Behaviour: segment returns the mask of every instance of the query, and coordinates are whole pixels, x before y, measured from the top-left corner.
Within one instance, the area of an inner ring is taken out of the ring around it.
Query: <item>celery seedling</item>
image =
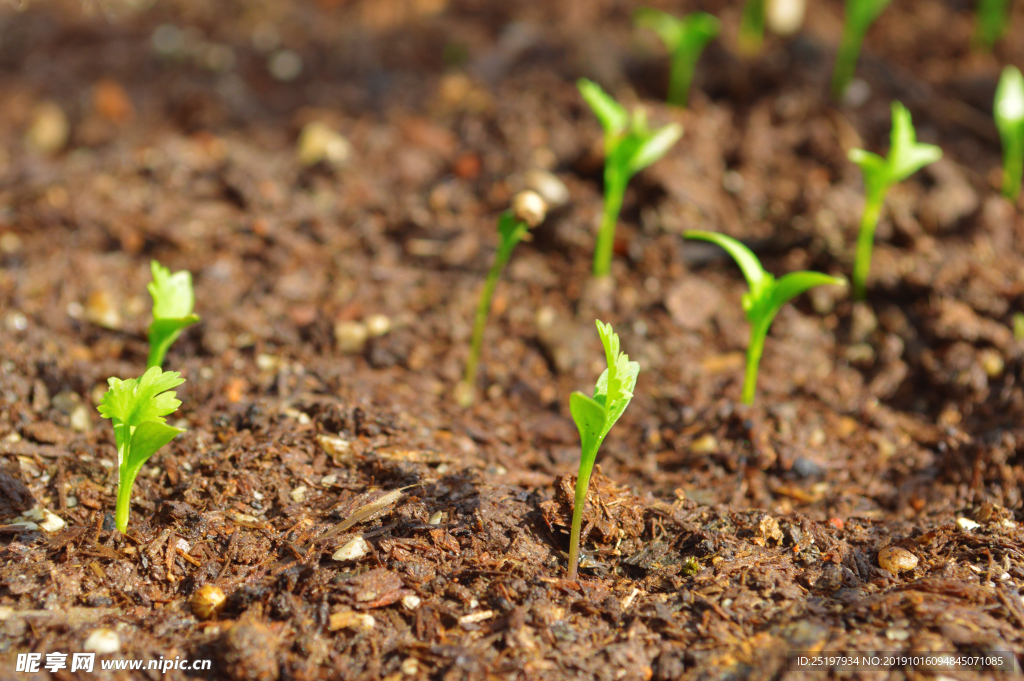
[[[976,46],[986,51],[991,51],[996,43],[1004,34],[1010,23],[1010,0],[979,0],[976,15],[976,29],[974,40]]]
[[[153,301],[153,320],[148,329],[148,337],[150,350],[147,361],[147,368],[162,366],[167,350],[178,337],[183,329],[199,321],[199,317],[193,313],[194,296],[190,271],[184,270],[171,274],[169,270],[153,259],[151,266],[153,279],[147,286]]]
[[[608,368],[599,376],[592,398],[578,391],[572,394],[570,400],[570,411],[581,436],[581,459],[576,485],[570,540],[570,550],[568,562],[568,580],[576,579],[580,546],[582,515],[590,478],[598,450],[608,432],[621,415],[632,398],[639,370],[639,363],[628,361],[628,356],[620,351],[620,340],[610,325],[597,320],[596,324],[605,351]]]
[[[653,8],[641,8],[635,15],[636,23],[655,32],[671,53],[670,79],[667,99],[668,103],[682,107],[686,106],[696,63],[700,55],[708,43],[718,35],[720,28],[720,21],[712,15],[702,12],[697,12],[681,18]]]
[[[859,230],[853,275],[854,298],[860,301],[865,298],[866,282],[870,269],[874,235],[886,194],[890,187],[908,177],[918,170],[942,158],[942,150],[934,145],[918,143],[909,111],[899,102],[892,102],[892,120],[891,143],[888,157],[884,159],[876,154],[860,149],[851,149],[848,155],[849,159],[860,166],[864,177],[865,191],[865,206]]]
[[[126,533],[130,509],[131,490],[140,468],[155,452],[184,430],[167,425],[164,417],[174,412],[181,404],[171,389],[185,382],[177,372],[164,372],[158,367],[151,367],[138,379],[121,380],[115,377],[108,378],[109,387],[97,408],[102,417],[111,419],[116,440],[119,478],[115,516],[116,527],[122,533]]]
[[[484,331],[489,314],[495,289],[501,273],[506,265],[515,246],[526,237],[529,229],[544,220],[546,207],[540,196],[531,191],[525,191],[516,196],[516,204],[513,210],[506,211],[499,216],[498,225],[500,242],[494,261],[485,281],[477,307],[469,357],[466,365],[464,378],[456,396],[461,406],[469,406],[473,400],[473,394]]]
[[[1019,195],[1024,174],[1024,77],[1016,66],[1007,66],[1003,70],[996,92],[994,106],[994,117],[1002,141],[1003,153],[1003,194],[1012,201],[1016,201]]]
[[[694,238],[712,242],[726,250],[741,268],[750,289],[742,296],[742,304],[751,328],[747,351],[745,377],[742,392],[742,403],[749,405],[753,403],[756,386],[758,368],[767,334],[772,321],[781,307],[796,296],[818,285],[846,285],[845,279],[809,271],[791,272],[776,280],[774,276],[764,270],[756,256],[745,246],[735,239],[722,234],[697,230],[689,230],[683,235],[687,238]]]
[[[605,164],[604,176],[605,190],[603,215],[595,249],[593,272],[598,277],[607,275],[610,270],[616,224],[622,205],[626,187],[632,176],[661,158],[682,135],[682,127],[674,123],[653,131],[648,128],[646,114],[641,107],[636,108],[631,118],[626,110],[592,81],[583,78],[578,81],[578,87],[584,99],[593,110],[604,130]]]
[[[763,43],[765,28],[766,6],[766,0],[747,0],[743,8],[739,30],[739,46],[742,53],[750,55],[755,54],[760,50]]]
[[[841,99],[853,78],[860,50],[866,33],[869,28],[892,0],[845,0],[845,22],[832,80],[832,95],[837,99]]]

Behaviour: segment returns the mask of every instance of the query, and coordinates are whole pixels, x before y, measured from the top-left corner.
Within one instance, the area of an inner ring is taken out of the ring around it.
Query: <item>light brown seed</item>
[[[203,586],[194,593],[190,601],[191,607],[193,612],[198,618],[203,620],[212,619],[218,615],[223,608],[226,600],[226,596],[221,588],[210,584]]]
[[[887,570],[894,575],[898,575],[900,572],[912,570],[918,565],[919,559],[912,553],[902,548],[893,546],[888,546],[879,551],[878,560],[880,567]]]

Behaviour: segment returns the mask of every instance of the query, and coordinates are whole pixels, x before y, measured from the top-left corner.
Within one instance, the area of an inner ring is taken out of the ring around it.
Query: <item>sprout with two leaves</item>
[[[1002,193],[1012,201],[1016,201],[1020,193],[1024,168],[1024,77],[1016,66],[1007,66],[1003,70],[996,92],[994,104],[994,117],[1002,141],[1003,153],[1003,180]]]
[[[639,363],[629,361],[627,354],[620,352],[620,340],[610,325],[595,320],[606,356],[607,368],[599,377],[592,398],[579,391],[573,393],[570,398],[570,411],[581,437],[581,458],[576,484],[570,539],[570,551],[568,561],[568,580],[575,580],[577,575],[583,512],[591,475],[599,448],[610,429],[622,414],[632,398],[639,371]]]
[[[199,321],[199,317],[193,313],[194,301],[191,273],[185,270],[171,274],[170,270],[154,260],[151,262],[152,280],[147,286],[153,301],[153,320],[148,329],[148,337],[150,350],[147,361],[147,369],[162,366],[167,350],[179,336],[183,329]]]
[[[115,513],[115,525],[123,535],[127,531],[132,487],[140,469],[153,454],[184,430],[167,425],[165,417],[177,410],[181,403],[171,389],[185,382],[177,372],[164,372],[158,367],[151,367],[140,378],[124,380],[114,377],[108,379],[109,387],[97,408],[102,417],[111,419],[116,441],[119,479]]]
[[[592,109],[604,129],[605,168],[604,173],[604,205],[601,224],[595,249],[593,272],[595,276],[601,277],[609,274],[613,250],[615,230],[628,182],[636,173],[652,164],[663,156],[682,135],[682,127],[674,123],[652,131],[648,128],[645,111],[638,107],[631,117],[625,109],[593,82],[584,78],[578,81],[578,87],[584,99]]]
[[[845,10],[846,19],[834,69],[831,88],[833,97],[841,100],[853,78],[863,40],[869,28],[892,0],[846,0]]]
[[[672,105],[683,107],[687,105],[688,95],[697,61],[707,44],[720,33],[720,21],[712,15],[702,12],[697,12],[681,18],[653,8],[642,8],[634,14],[637,25],[654,31],[659,37],[671,54],[671,61],[669,85],[667,100]]]
[[[751,323],[750,338],[747,349],[745,377],[742,392],[742,403],[749,405],[753,403],[756,387],[758,369],[768,331],[772,321],[783,305],[799,294],[819,285],[846,285],[845,279],[816,272],[802,271],[789,273],[778,279],[764,270],[756,256],[740,242],[723,234],[697,230],[689,230],[683,235],[687,238],[698,239],[711,242],[725,249],[741,268],[750,289],[743,295],[742,303],[747,319]]]
[[[892,102],[892,125],[890,150],[886,158],[861,149],[851,149],[847,157],[861,167],[865,186],[865,205],[858,236],[853,276],[854,298],[863,301],[866,291],[866,281],[869,274],[875,233],[886,194],[892,186],[908,177],[918,170],[942,158],[942,150],[936,145],[917,143],[910,112],[899,102]]]

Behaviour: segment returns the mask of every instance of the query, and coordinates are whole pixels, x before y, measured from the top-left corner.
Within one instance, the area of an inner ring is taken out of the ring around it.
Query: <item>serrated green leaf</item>
[[[649,166],[664,156],[668,151],[681,137],[683,133],[683,127],[674,123],[663,127],[642,139],[628,161],[628,173],[632,175]]]
[[[184,270],[171,274],[169,269],[163,266],[154,259],[151,263],[152,280],[147,286],[153,301],[153,319],[164,319],[185,318],[192,314],[194,307],[194,295],[192,285],[191,272]]]
[[[109,389],[104,395],[98,408],[101,417],[115,419],[132,429],[148,421],[164,422],[164,416],[173,413],[182,403],[175,398],[175,392],[166,392],[185,382],[178,372],[165,372],[156,366],[146,371],[141,378],[123,380],[113,377],[108,379]]]
[[[607,134],[617,135],[625,131],[629,123],[629,117],[625,109],[602,89],[599,85],[585,78],[581,78],[577,82],[578,88],[583,98],[591,108]]]

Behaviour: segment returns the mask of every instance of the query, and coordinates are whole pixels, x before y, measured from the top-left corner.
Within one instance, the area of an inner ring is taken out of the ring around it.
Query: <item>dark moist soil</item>
[[[675,11],[707,9],[723,17],[724,34],[702,57],[688,112],[661,106],[668,64],[654,37],[631,28],[633,3],[457,0],[165,1],[149,6],[111,1],[6,4],[0,18],[0,556],[0,668],[13,679],[16,652],[79,652],[96,629],[113,629],[121,651],[100,657],[212,659],[211,672],[135,673],[139,679],[763,679],[787,676],[787,651],[1009,650],[1024,655],[1024,508],[1024,342],[1013,337],[1013,315],[1024,308],[1024,218],[998,195],[1000,149],[988,111],[1001,64],[1024,63],[1024,6],[1016,2],[1013,27],[992,56],[970,51],[972,3],[911,0],[893,3],[869,34],[859,72],[868,87],[863,103],[835,107],[824,97],[841,25],[841,2],[812,2],[803,33],[790,39],[771,38],[756,59],[734,54],[739,2],[657,3]],[[892,190],[878,235],[868,305],[854,307],[841,289],[819,288],[782,310],[770,331],[753,408],[738,404],[747,327],[741,309],[742,275],[718,249],[680,239],[685,228],[718,230],[748,241],[773,273],[805,268],[848,274],[863,185],[846,149],[886,150],[892,99],[909,105],[922,140],[943,145],[945,158]],[[111,426],[94,411],[108,376],[137,377],[145,367],[149,261],[194,273],[200,324],[185,331],[164,365],[186,377],[175,422],[189,430],[152,458],[135,485],[129,536],[114,531],[115,454]],[[683,122],[684,140],[630,185],[619,229],[610,295],[588,283],[593,234],[601,206],[599,126],[573,86],[585,74],[628,102],[643,102],[655,122]],[[579,451],[567,396],[591,387],[602,366],[594,317],[612,322],[642,369],[633,402],[602,448],[585,516],[586,554],[579,582],[565,581],[571,492]],[[533,168],[552,172],[570,196],[511,258],[486,335],[478,402],[464,411],[451,398],[465,362],[475,299],[496,246],[495,219]],[[295,160],[297,134],[309,121],[326,121],[352,143],[348,163],[304,168]],[[222,588],[227,605],[202,621],[189,602],[203,584]],[[65,523],[57,532],[28,531],[14,519],[32,508],[48,509]],[[334,330],[382,326],[390,329],[346,353]],[[878,562],[893,547],[912,553],[917,566],[894,576]],[[267,61],[288,66],[284,48],[301,57],[301,73],[288,82],[270,76]],[[929,678],[926,671],[862,673],[870,678]],[[944,672],[949,678],[992,678],[990,672]],[[64,145],[54,104],[71,127]]]

